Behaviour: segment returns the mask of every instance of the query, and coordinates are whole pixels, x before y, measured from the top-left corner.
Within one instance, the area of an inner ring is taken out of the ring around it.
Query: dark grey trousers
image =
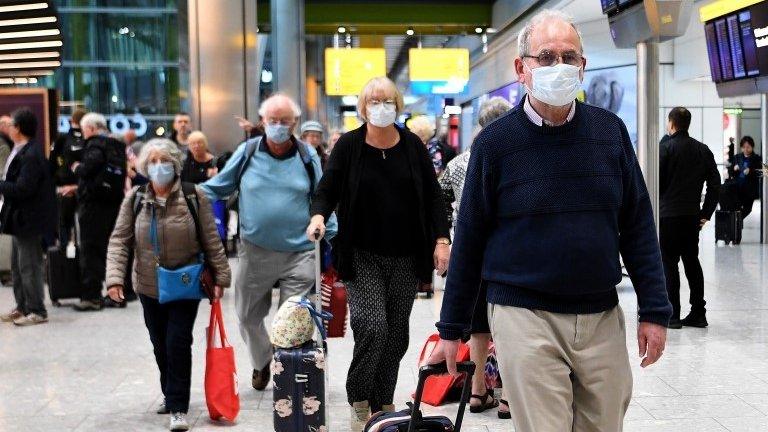
[[[385,257],[357,250],[354,255],[355,279],[347,283],[348,288],[351,326],[355,344],[346,386],[349,403],[364,401],[368,401],[373,411],[380,410],[382,405],[392,404],[398,376],[400,362],[408,349],[409,341],[409,320],[416,293],[418,280],[415,271],[413,257]]]
[[[18,310],[26,315],[32,313],[47,318],[47,312],[44,303],[43,253],[41,236],[21,237],[14,236],[12,243],[12,263],[13,290]]]

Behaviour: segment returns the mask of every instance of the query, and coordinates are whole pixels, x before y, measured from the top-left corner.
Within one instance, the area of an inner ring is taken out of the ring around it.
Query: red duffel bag
[[[207,329],[207,342],[205,380],[205,396],[210,418],[214,420],[226,419],[233,422],[239,413],[240,405],[238,390],[238,382],[235,364],[235,356],[233,348],[228,342],[224,326],[220,300],[212,301],[209,325]],[[217,328],[221,344],[220,348],[215,346],[215,341],[217,333]]]
[[[429,376],[426,380],[421,401],[432,406],[439,406],[444,402],[449,392],[454,386],[459,385],[464,381],[462,376],[456,377],[446,374],[442,375],[435,375]],[[439,334],[436,333],[429,336],[423,347],[418,364],[419,368],[424,366],[440,340]],[[461,341],[456,356],[456,363],[470,361],[470,353],[469,346]]]
[[[347,309],[347,292],[346,287],[339,279],[336,270],[331,267],[323,274],[321,286],[322,304],[322,308],[324,312],[330,312],[334,317],[330,320],[325,320],[324,323],[328,338],[337,338],[344,337],[346,332],[348,316]]]

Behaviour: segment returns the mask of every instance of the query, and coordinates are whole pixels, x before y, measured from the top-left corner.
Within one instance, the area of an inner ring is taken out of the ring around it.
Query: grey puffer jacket
[[[157,206],[156,213],[158,220],[158,236],[160,247],[160,265],[166,268],[173,269],[196,263],[201,249],[205,254],[205,259],[214,274],[216,286],[229,287],[231,280],[231,271],[215,223],[212,207],[204,192],[198,188],[197,192],[199,203],[199,217],[203,240],[199,242],[194,221],[181,190],[181,182],[177,181],[164,205],[157,201],[151,187],[148,188],[138,217],[134,217],[133,203],[138,188],[133,188],[123,201],[116,224],[109,242],[106,279],[107,287],[124,284],[130,248],[134,248],[135,256],[132,275],[135,292],[157,299],[156,272],[154,252],[149,233],[152,206]]]

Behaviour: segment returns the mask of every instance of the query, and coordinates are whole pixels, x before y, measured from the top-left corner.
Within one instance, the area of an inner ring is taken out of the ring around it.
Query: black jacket
[[[74,173],[70,169],[72,164],[76,162],[81,162],[85,144],[85,140],[82,135],[82,131],[77,128],[71,128],[67,133],[59,136],[54,143],[49,159],[51,164],[55,184],[59,186],[77,184],[78,180]]]
[[[354,231],[353,223],[366,223],[354,215],[356,197],[361,175],[361,157],[368,125],[364,124],[359,128],[342,135],[337,142],[326,165],[324,173],[313,200],[310,211],[312,215],[323,215],[327,221],[333,210],[337,212],[339,227],[338,233],[333,242],[334,261],[341,278],[346,281],[355,278],[352,261],[353,249],[351,236]],[[415,257],[417,276],[424,282],[431,282],[434,265],[433,256],[436,238],[449,237],[449,225],[444,209],[443,200],[430,158],[423,143],[418,136],[409,131],[398,129],[406,148],[416,191],[418,214],[420,237],[413,242],[418,242],[418,253]],[[376,226],[368,229],[376,230]]]
[[[0,192],[3,196],[4,201],[0,217],[0,221],[3,233],[23,237],[41,235],[47,245],[52,245],[55,239],[58,220],[55,189],[50,172],[48,163],[44,157],[40,144],[34,141],[30,141],[16,154],[7,171],[5,181],[0,182]]]
[[[125,146],[122,142],[110,137],[102,135],[96,135],[86,139],[81,161],[74,172],[78,179],[78,201],[84,204],[90,202],[100,202],[104,201],[103,195],[99,190],[104,181],[103,174],[108,164],[115,164],[125,168],[126,163]],[[104,202],[106,204],[119,206],[122,201],[124,194],[123,187],[110,196],[109,202]]]
[[[744,182],[739,185],[746,197],[756,199],[760,197],[760,180],[759,171],[763,168],[761,156],[753,152],[748,161],[748,165],[749,171]],[[729,171],[733,170],[731,176],[734,178],[738,178],[742,172],[734,170],[732,168],[738,165],[740,169],[745,157],[744,153],[735,155],[733,165]]]
[[[710,219],[717,206],[720,184],[720,175],[711,150],[705,145],[689,136],[686,131],[679,131],[669,137],[665,137],[660,144],[660,217],[697,216],[701,219]],[[706,181],[707,187],[703,208],[701,206],[701,197],[703,186]]]

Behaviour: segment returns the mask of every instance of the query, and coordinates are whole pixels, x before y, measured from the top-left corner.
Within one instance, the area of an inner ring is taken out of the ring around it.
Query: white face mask
[[[529,68],[532,74],[533,84],[533,89],[526,86],[527,91],[536,99],[551,106],[566,106],[573,102],[581,88],[580,67],[560,63],[554,66],[540,67],[533,69]]]
[[[368,104],[366,105],[368,121],[375,126],[380,127],[387,127],[395,123],[397,113],[395,104],[391,103],[382,103],[380,104]]]

